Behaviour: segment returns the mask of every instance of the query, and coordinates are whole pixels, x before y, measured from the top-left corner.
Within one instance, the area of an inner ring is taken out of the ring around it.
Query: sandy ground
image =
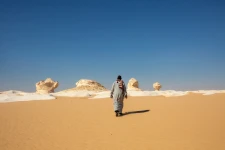
[[[0,150],[225,150],[225,94],[218,94],[206,96],[195,94],[191,94],[186,96],[165,98],[166,97],[129,97],[125,102],[124,112],[129,112],[124,117],[115,117],[111,99],[100,99],[70,98],[60,97],[55,100],[4,103],[0,103]],[[143,110],[150,110],[142,113],[134,113],[134,111],[141,111]]]

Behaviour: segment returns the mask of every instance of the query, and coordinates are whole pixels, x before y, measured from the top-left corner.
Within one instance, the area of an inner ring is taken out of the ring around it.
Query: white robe
[[[114,111],[119,111],[119,113],[122,113],[123,106],[123,102],[124,98],[127,94],[127,92],[126,87],[124,81],[123,84],[123,89],[119,88],[119,81],[115,81],[112,86],[111,92],[111,96],[113,96],[114,104]]]

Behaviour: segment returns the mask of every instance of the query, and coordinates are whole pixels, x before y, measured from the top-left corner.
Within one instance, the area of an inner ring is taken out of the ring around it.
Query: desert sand
[[[115,117],[112,104],[112,99],[106,98],[98,99],[59,97],[55,100],[29,101],[6,103],[0,103],[0,150],[225,150],[225,94],[204,95],[198,94],[187,94],[189,95],[174,97],[165,97],[161,96],[151,97],[130,97],[125,100],[124,111],[125,115],[121,117]]]

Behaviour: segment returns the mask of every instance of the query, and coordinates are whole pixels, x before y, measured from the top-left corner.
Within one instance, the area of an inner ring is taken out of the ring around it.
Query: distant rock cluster
[[[96,81],[95,80],[85,79],[80,79],[79,81],[74,84],[77,85],[73,88],[62,91],[60,92],[65,92],[82,91],[92,91],[96,92],[107,91],[107,89],[102,85]],[[36,93],[43,94],[50,93],[54,93],[54,91],[59,85],[60,84],[56,81],[54,81],[50,78],[45,79],[47,80],[42,80],[36,83]],[[135,78],[131,78],[128,82],[127,89],[129,91],[141,91],[141,89],[139,87],[139,82]],[[153,84],[153,86],[154,90],[159,91],[161,87],[162,87],[160,83],[157,82]]]

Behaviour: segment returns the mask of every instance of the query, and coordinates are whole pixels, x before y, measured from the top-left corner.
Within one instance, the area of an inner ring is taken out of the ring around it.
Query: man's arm
[[[115,84],[115,82],[114,82],[111,89],[110,95],[111,99],[113,96]]]
[[[124,95],[126,99],[127,97],[127,91],[125,83],[124,82],[123,88],[124,86]]]

